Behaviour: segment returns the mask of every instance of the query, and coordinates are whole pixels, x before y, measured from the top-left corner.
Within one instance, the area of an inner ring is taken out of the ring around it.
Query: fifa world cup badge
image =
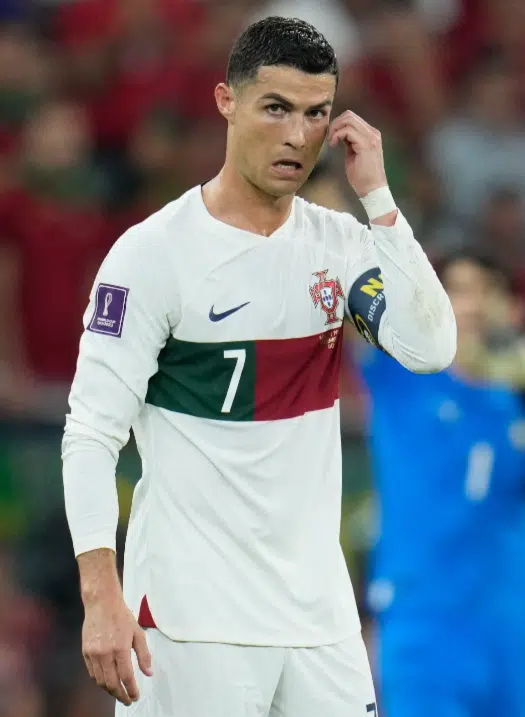
[[[345,299],[339,278],[331,279],[326,278],[329,270],[323,270],[325,271],[315,272],[309,288],[310,294],[315,307],[320,304],[322,309],[327,315],[327,319],[324,325],[329,325],[335,323],[339,320],[337,316],[337,309],[339,305],[339,298]]]

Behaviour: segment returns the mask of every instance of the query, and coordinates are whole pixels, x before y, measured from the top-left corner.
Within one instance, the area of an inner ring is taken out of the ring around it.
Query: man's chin
[[[266,182],[259,188],[270,196],[278,198],[296,194],[302,187],[305,183],[306,180],[301,179],[289,180],[277,180],[273,179]]]

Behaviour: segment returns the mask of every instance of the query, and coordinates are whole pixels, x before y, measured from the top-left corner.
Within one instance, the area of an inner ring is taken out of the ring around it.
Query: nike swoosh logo
[[[214,313],[214,306],[211,307],[209,314],[209,319],[213,322],[218,322],[230,316],[246,306],[251,302],[247,302],[221,313]]]

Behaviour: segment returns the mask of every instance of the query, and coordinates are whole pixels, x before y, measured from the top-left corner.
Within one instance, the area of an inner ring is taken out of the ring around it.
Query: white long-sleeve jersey
[[[340,641],[360,629],[355,600],[340,546],[341,458],[338,386],[345,305],[360,332],[414,372],[440,371],[454,359],[456,330],[450,302],[401,213],[392,228],[362,226],[353,216],[326,210],[295,197],[289,218],[269,239],[229,226],[210,216],[198,186],[119,238],[100,267],[87,311],[63,445],[66,508],[76,554],[103,547],[114,549],[118,510],[114,473],[118,455],[133,427],[144,470],[135,490],[126,546],[124,586],[125,599],[144,626],[155,626],[173,640],[283,646],[316,646]]]

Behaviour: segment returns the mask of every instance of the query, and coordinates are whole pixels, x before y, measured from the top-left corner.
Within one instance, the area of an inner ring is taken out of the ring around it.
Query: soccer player
[[[525,418],[521,395],[499,381],[487,380],[486,376],[503,379],[505,367],[510,368],[509,378],[515,375],[509,349],[489,347],[489,319],[496,288],[503,280],[496,267],[484,257],[465,252],[448,256],[439,273],[454,308],[458,327],[458,354],[452,368],[437,375],[421,377],[410,373],[378,351],[362,356],[362,371],[372,397],[371,446],[379,499],[380,538],[373,555],[373,577],[369,591],[370,604],[377,616],[382,703],[388,717],[487,717],[498,714],[525,716]]]
[[[341,462],[338,385],[345,301],[351,295],[351,312],[362,333],[415,372],[435,372],[449,365],[455,353],[455,322],[449,299],[387,188],[379,132],[349,110],[329,124],[339,71],[332,47],[313,27],[302,21],[272,17],[248,27],[232,48],[226,80],[214,89],[218,109],[228,123],[226,158],[219,176],[196,187],[123,235],[110,251],[97,276],[87,313],[63,446],[66,507],[78,563],[85,614],[83,652],[90,675],[118,699],[117,715],[133,702],[132,714],[148,717],[320,717],[376,716],[374,692],[353,593],[339,543]],[[361,226],[354,217],[313,206],[294,196],[311,172],[325,140],[345,148],[347,179],[366,207],[372,227]],[[115,529],[117,522],[115,467],[119,451],[133,427],[144,468],[134,496],[126,548],[123,594],[115,567]],[[376,285],[384,286],[386,302],[375,304]]]

